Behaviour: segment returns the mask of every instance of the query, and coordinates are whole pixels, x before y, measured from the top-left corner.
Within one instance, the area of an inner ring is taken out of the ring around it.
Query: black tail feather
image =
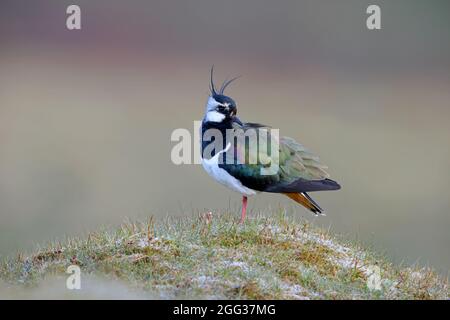
[[[303,192],[302,195],[306,197],[304,198],[307,198],[313,206],[313,209],[310,210],[316,214],[321,214],[323,211],[323,209],[319,206],[317,202],[312,199],[306,192]]]

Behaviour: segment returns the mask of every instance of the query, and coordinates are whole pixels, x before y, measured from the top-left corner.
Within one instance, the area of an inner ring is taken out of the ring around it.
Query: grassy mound
[[[52,244],[29,256],[20,255],[0,262],[0,296],[30,298],[151,298],[173,299],[195,298],[206,299],[449,299],[448,283],[429,269],[395,267],[384,259],[354,244],[338,240],[327,232],[282,215],[273,218],[259,217],[249,219],[245,225],[236,224],[236,217],[205,215],[197,218],[172,220],[156,224],[151,221],[144,223],[126,223],[116,230],[93,233],[84,239],[71,239],[62,244]],[[82,290],[72,290],[65,289],[66,268],[74,264],[80,266],[82,274]],[[367,284],[375,268],[379,268],[381,278],[376,289],[369,289]]]

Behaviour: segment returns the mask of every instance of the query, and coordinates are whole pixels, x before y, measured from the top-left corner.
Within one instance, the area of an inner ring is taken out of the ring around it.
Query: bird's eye
[[[227,109],[223,106],[221,105],[220,105],[217,107],[218,111],[223,112]]]

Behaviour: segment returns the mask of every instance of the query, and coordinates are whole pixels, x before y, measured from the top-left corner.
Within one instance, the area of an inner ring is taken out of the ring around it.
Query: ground
[[[238,224],[236,216],[207,214],[191,218],[175,218],[156,223],[151,218],[148,222],[125,223],[120,228],[93,233],[82,239],[69,239],[64,243],[53,243],[27,256],[22,254],[3,260],[0,264],[0,297],[40,298],[126,298],[179,299],[189,298],[210,299],[446,299],[450,298],[447,280],[427,268],[394,266],[383,257],[349,241],[343,240],[327,231],[316,228],[307,223],[281,213],[271,217],[260,216],[249,219],[244,225]],[[66,290],[67,266],[77,264],[81,268],[82,290]]]

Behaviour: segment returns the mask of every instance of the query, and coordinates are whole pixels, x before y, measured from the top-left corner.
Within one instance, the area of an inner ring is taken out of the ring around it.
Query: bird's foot
[[[245,196],[243,196],[242,203],[242,210],[241,215],[240,224],[243,224],[245,221],[247,206],[247,197]]]
[[[209,212],[201,214],[201,220],[207,224],[208,225],[212,222],[213,214],[210,210]]]

